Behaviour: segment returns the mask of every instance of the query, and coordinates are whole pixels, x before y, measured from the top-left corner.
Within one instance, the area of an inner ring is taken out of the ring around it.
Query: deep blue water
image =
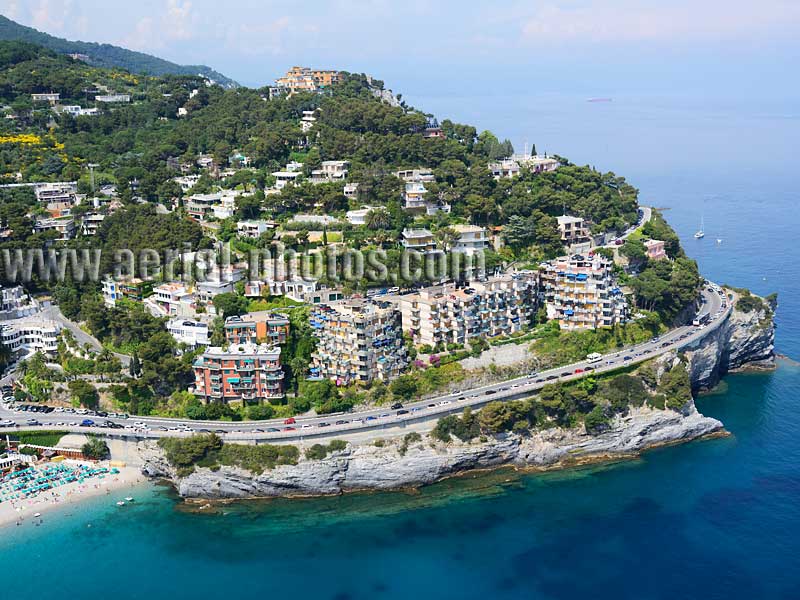
[[[189,514],[162,488],[142,488],[134,505],[119,509],[106,497],[88,503],[76,514],[48,514],[42,527],[27,526],[0,531],[0,599],[11,598],[76,598],[205,598],[262,596],[354,599],[427,598],[800,598],[800,367],[786,360],[775,373],[729,376],[720,390],[697,401],[701,411],[721,419],[733,436],[648,452],[641,460],[553,474],[523,476],[506,471],[445,482],[415,494],[354,495],[341,498],[239,504],[214,514]],[[609,105],[586,104],[584,99],[508,99],[508,110],[498,108],[498,99],[461,99],[455,118],[490,128],[520,144],[524,134],[544,149],[623,174],[641,189],[643,202],[671,209],[665,212],[706,275],[715,280],[780,294],[778,350],[800,359],[798,265],[793,256],[798,225],[796,140],[800,139],[800,111],[796,105],[774,102],[746,105],[672,99],[617,99]],[[703,214],[708,237],[699,242],[691,238]],[[440,114],[435,99],[414,102]]]

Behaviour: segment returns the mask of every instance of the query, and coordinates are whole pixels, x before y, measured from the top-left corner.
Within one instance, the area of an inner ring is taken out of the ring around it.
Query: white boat
[[[120,507],[125,505],[125,502],[123,501],[118,501],[116,504],[117,506],[121,506]]]
[[[134,500],[134,498],[130,497],[126,497],[125,500],[127,502],[133,502]]]
[[[697,239],[701,239],[705,236],[704,227],[703,217],[701,217],[701,224],[700,229],[693,236]]]
[[[722,244],[722,240],[723,241],[721,238],[717,238],[716,243],[718,244]]]

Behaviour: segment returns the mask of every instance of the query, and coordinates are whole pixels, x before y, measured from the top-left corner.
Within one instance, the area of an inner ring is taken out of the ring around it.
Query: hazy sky
[[[60,37],[111,43],[151,53],[181,63],[204,63],[247,85],[264,85],[294,64],[367,72],[385,80],[388,86],[409,96],[492,94],[501,89],[513,93],[567,92],[595,95],[684,92],[713,96],[735,95],[800,96],[796,64],[800,54],[800,0],[507,0],[498,3],[451,0],[356,1],[346,0],[275,2],[268,0],[143,0],[119,2],[111,0],[0,0],[0,14]]]

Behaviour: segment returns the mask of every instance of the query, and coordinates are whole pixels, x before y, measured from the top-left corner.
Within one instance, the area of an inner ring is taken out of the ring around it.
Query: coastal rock
[[[760,369],[775,368],[774,340],[775,331],[773,317],[775,306],[771,305],[769,309],[755,310],[744,312],[735,308],[728,317],[725,322],[695,345],[689,347],[686,352],[689,363],[690,375],[694,389],[709,389],[716,385],[725,373],[747,368]]]
[[[385,490],[415,487],[432,483],[448,476],[472,470],[508,465],[523,467],[550,468],[631,455],[652,447],[696,438],[722,430],[722,422],[700,415],[692,405],[684,414],[644,407],[632,409],[627,416],[616,418],[607,432],[597,436],[586,435],[581,429],[551,429],[524,437],[513,434],[498,435],[483,442],[465,443],[455,440],[448,444],[424,441],[413,444],[403,453],[399,441],[380,447],[372,445],[351,446],[322,460],[301,459],[296,466],[284,465],[257,475],[238,468],[224,466],[215,470],[199,468],[186,477],[179,477],[165,464],[157,446],[151,443],[140,453],[148,459],[143,472],[161,477],[168,476],[174,481],[179,494],[186,498],[231,499],[262,497],[328,495],[361,490]]]

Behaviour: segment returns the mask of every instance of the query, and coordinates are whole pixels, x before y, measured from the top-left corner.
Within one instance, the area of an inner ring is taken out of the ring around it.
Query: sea
[[[800,261],[792,258],[797,249],[800,168],[796,146],[800,136],[800,102],[786,100],[666,96],[616,97],[597,103],[578,95],[436,97],[419,93],[405,99],[441,117],[476,124],[512,141],[520,152],[527,141],[538,149],[623,175],[640,190],[641,202],[661,209],[704,274],[714,281],[779,295],[776,347],[783,356],[775,372],[729,375],[718,389],[697,399],[699,411],[722,420],[732,436],[653,450],[635,460],[546,474],[521,474],[507,469],[454,479],[411,493],[354,494],[336,498],[242,502],[209,509],[185,507],[167,487],[144,486],[135,492],[136,502],[117,508],[116,497],[95,498],[77,508],[46,514],[40,527],[30,523],[0,531],[0,599],[137,599],[290,597],[339,600],[428,598],[493,599],[553,599],[800,598],[800,365]],[[702,219],[707,236],[702,241],[692,238]]]

